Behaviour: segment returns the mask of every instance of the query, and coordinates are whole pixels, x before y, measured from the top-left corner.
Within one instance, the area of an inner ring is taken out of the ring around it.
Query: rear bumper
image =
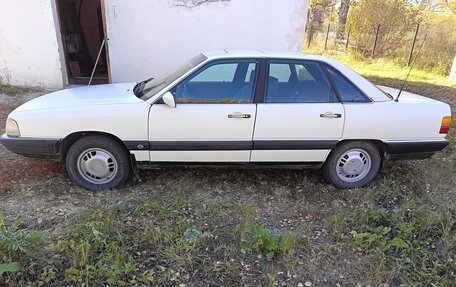
[[[437,141],[397,141],[386,142],[386,151],[388,155],[388,159],[393,160],[404,160],[425,159],[431,157],[433,154],[442,150],[448,145],[448,140],[439,140]]]
[[[14,153],[24,156],[38,158],[55,159],[59,160],[61,157],[61,153],[60,149],[61,145],[61,139],[47,139],[33,138],[11,137],[6,136],[8,135],[3,135],[0,139],[0,143],[6,147],[9,150]]]

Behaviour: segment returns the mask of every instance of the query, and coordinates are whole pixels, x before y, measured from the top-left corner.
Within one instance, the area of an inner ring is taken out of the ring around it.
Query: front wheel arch
[[[85,189],[94,191],[112,189],[123,185],[129,179],[131,172],[131,158],[124,144],[111,137],[97,134],[92,134],[80,138],[70,147],[65,160],[66,169],[70,177],[76,184]]]
[[[84,137],[96,135],[110,138],[116,141],[123,146],[128,153],[128,149],[120,138],[112,134],[103,132],[95,131],[79,131],[68,135],[63,139],[61,145],[60,149],[61,155],[61,162],[65,162],[68,152],[73,145],[79,140]]]

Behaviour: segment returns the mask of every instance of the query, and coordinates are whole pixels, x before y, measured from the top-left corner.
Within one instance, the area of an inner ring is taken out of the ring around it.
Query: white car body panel
[[[256,162],[261,163],[265,162],[270,163],[278,162],[297,163],[303,163],[324,162],[331,150],[327,149],[325,150],[256,150],[252,151],[251,162],[255,163]]]
[[[154,142],[178,141],[189,142],[215,142],[238,141],[251,141],[254,128],[256,109],[256,104],[178,104],[176,108],[171,108],[163,104],[154,104],[150,110],[149,123],[149,141]],[[220,162],[227,161],[248,162],[250,158],[250,151],[240,150],[236,151],[224,150],[216,152],[212,151],[201,151],[192,150],[188,151],[179,151],[174,153],[167,151],[151,151],[151,161],[178,161],[182,162],[189,161],[193,162],[199,159],[204,162]],[[228,118],[228,115],[237,113],[251,115],[246,119]]]
[[[275,104],[271,103],[265,104],[258,104],[257,117],[253,141],[297,141],[296,149],[279,151],[275,150],[252,150],[252,162],[258,161],[262,162],[267,161],[280,161],[281,158],[291,162],[323,162],[330,150],[299,150],[299,141],[328,140],[333,140],[338,141],[342,138],[345,116],[343,105],[339,103],[283,104],[279,103]],[[341,118],[324,118],[320,116],[325,113],[332,114],[340,114]]]
[[[132,90],[135,84],[136,83],[124,83],[120,84],[100,85],[97,86],[83,87],[62,90],[39,97],[27,102],[16,109],[15,112],[32,111],[48,109],[64,108],[82,106],[91,106],[123,104],[140,104],[144,102],[133,95],[132,94]]]
[[[18,123],[23,138],[62,139],[74,133],[81,132],[98,132],[112,135],[122,140],[142,140],[147,137],[149,104],[135,97],[131,91],[133,84],[106,85],[69,89],[56,92],[34,99],[17,108],[12,115]],[[132,151],[138,161],[150,161],[150,156],[148,151]],[[103,93],[105,89],[109,92]]]
[[[157,104],[152,106],[150,113],[150,120],[149,137],[151,141],[170,141],[174,140],[181,141],[220,141],[231,140],[235,141],[244,140],[251,140],[253,132],[256,112],[256,104],[180,104],[174,109],[162,104],[162,105]],[[229,119],[228,115],[236,113],[249,114],[252,118],[244,119]]]
[[[250,156],[251,151],[183,151],[151,151],[150,153],[151,161],[157,163],[168,162],[195,163],[199,162],[204,163],[247,163]]]
[[[439,134],[440,125],[443,117],[451,115],[451,111],[449,106],[441,102],[403,91],[398,102],[393,101],[385,102],[377,102],[370,104],[344,104],[346,113],[346,120],[343,139],[360,139],[361,135],[366,139],[375,139],[383,141],[432,140],[442,140],[445,135]],[[381,87],[396,98],[399,90],[390,88]]]

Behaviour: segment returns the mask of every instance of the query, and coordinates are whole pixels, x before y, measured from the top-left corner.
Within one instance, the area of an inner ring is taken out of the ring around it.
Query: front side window
[[[333,68],[328,66],[328,71],[330,75],[333,80],[335,87],[337,90],[342,102],[347,103],[351,103],[370,102],[366,97],[360,90]]]
[[[257,67],[257,62],[253,60],[238,60],[234,61],[226,61],[210,63],[197,71],[175,87],[173,91],[177,103],[215,103],[220,104],[239,103],[237,104],[251,103],[254,91]]]
[[[333,93],[331,85],[326,76],[319,63],[311,61],[297,61],[282,60],[278,61],[271,61],[269,64],[269,74],[267,80],[267,90],[265,102],[268,103],[328,103],[333,101]]]

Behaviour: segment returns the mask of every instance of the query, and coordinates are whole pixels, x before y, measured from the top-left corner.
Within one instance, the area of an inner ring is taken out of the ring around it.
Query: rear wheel
[[[114,139],[104,136],[87,136],[77,141],[69,150],[66,159],[66,168],[71,179],[80,186],[86,189],[95,191],[116,188],[125,183],[129,176],[130,170],[130,163],[128,153],[123,145]]]
[[[339,146],[331,153],[329,158],[326,162],[323,169],[324,174],[327,180],[336,187],[344,189],[363,187],[372,181],[378,172],[381,162],[381,157],[378,150],[375,145],[369,142],[355,141],[357,142],[348,142]]]

